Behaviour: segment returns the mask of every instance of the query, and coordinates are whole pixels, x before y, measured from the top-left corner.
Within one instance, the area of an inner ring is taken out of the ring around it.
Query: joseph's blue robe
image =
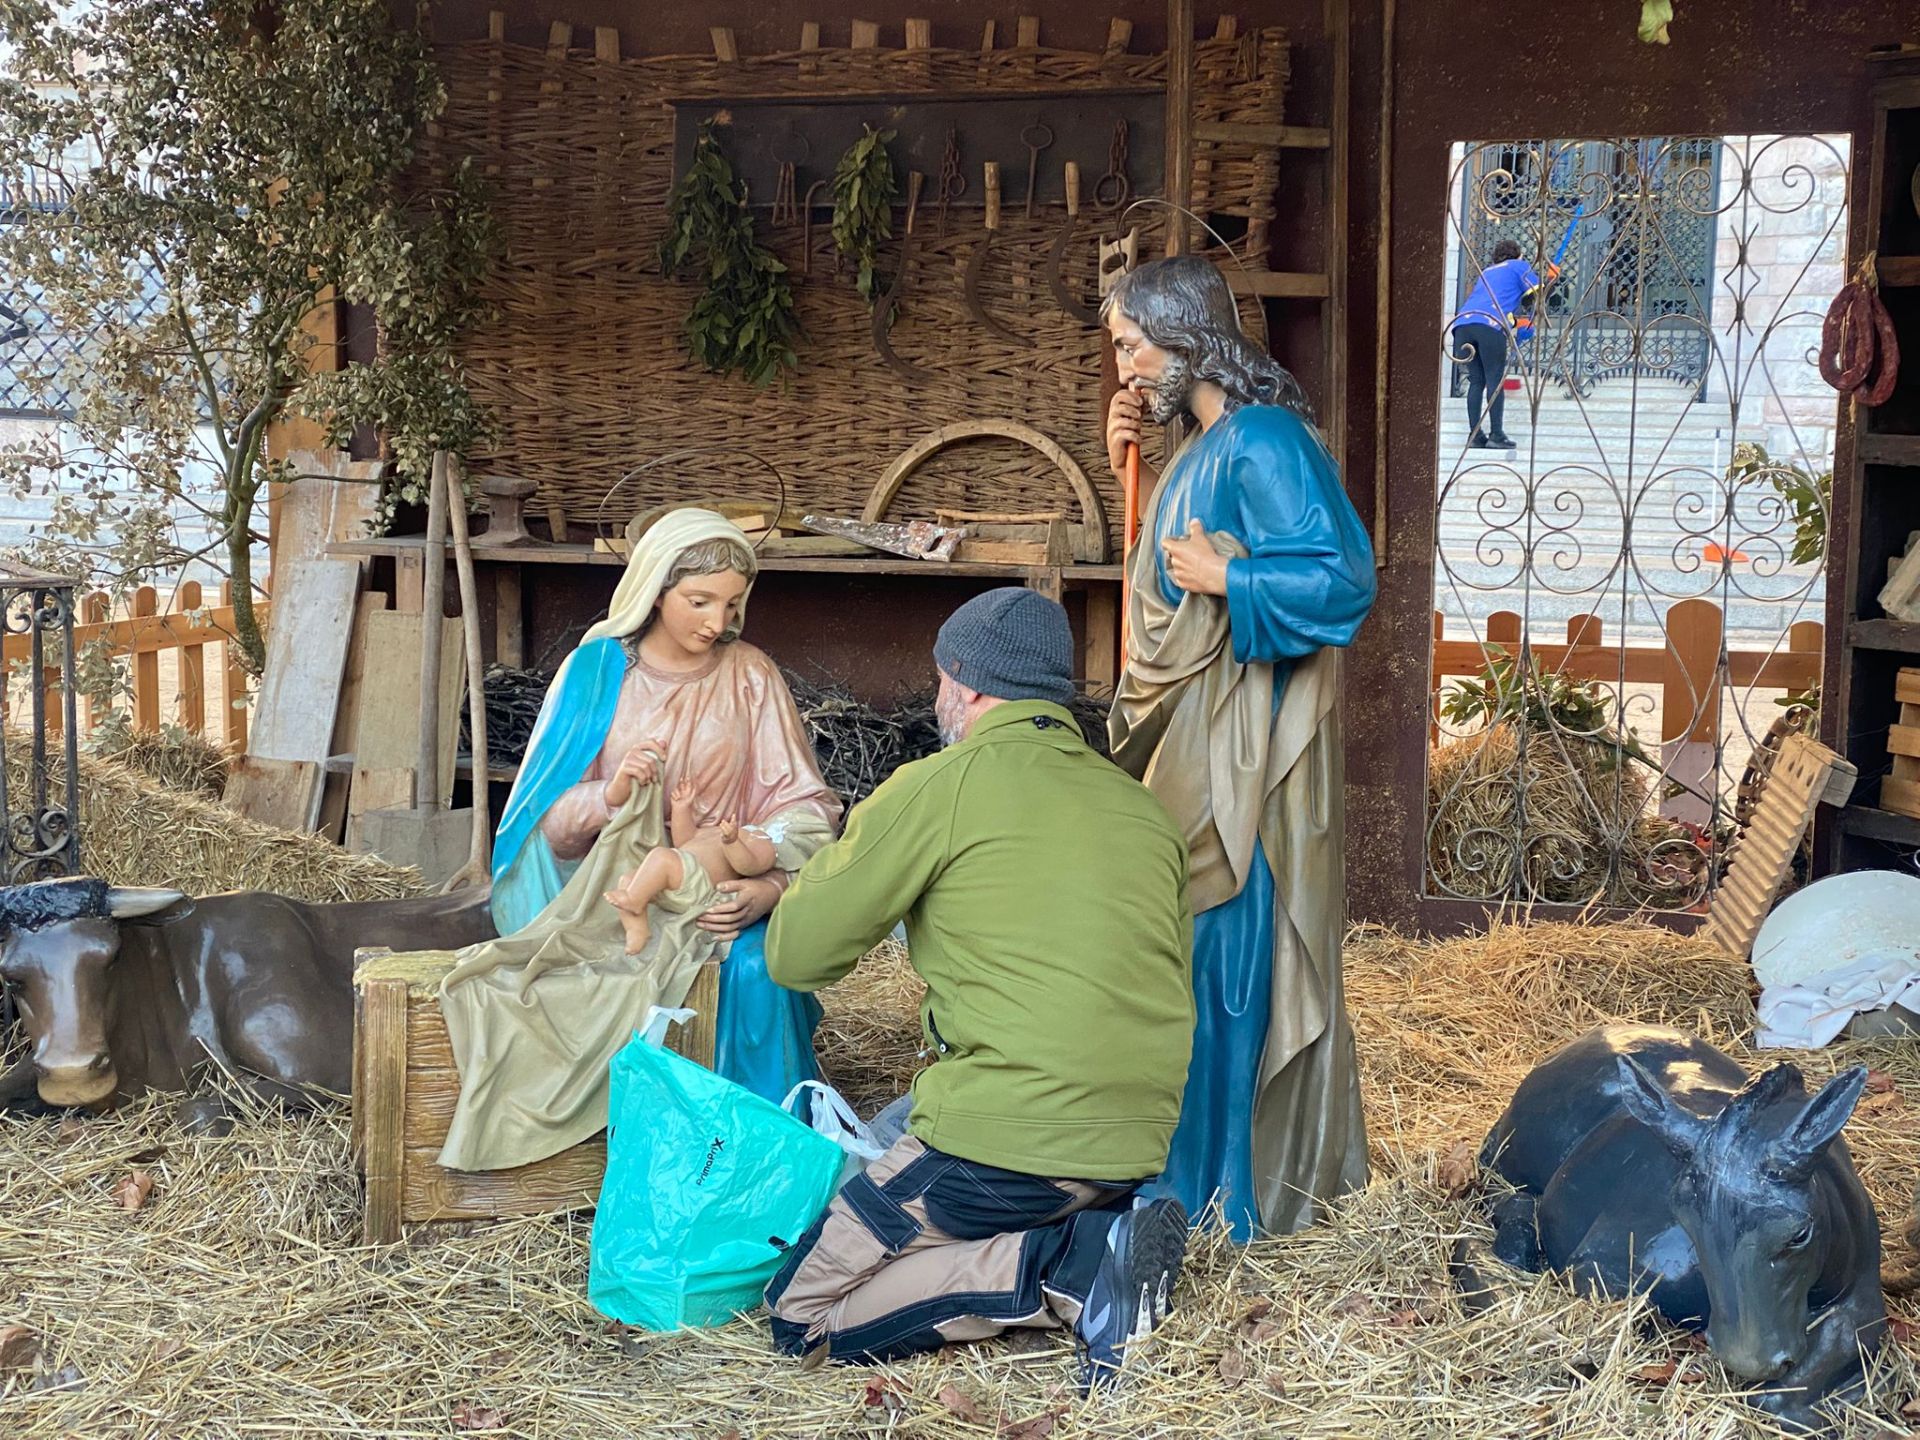
[[[1160,541],[1185,537],[1190,520],[1237,538],[1249,553],[1228,563],[1227,600],[1233,658],[1241,664],[1275,666],[1274,707],[1281,704],[1291,663],[1324,646],[1349,645],[1376,596],[1371,543],[1324,446],[1305,421],[1279,406],[1245,406],[1190,439],[1172,462],[1154,497],[1147,539],[1154,542],[1160,591],[1176,607],[1185,594],[1171,582]],[[1231,900],[1196,914],[1194,935],[1195,1041],[1183,1105],[1162,1184],[1196,1216],[1217,1199],[1237,1241],[1250,1239],[1259,1227],[1252,1163],[1253,1104],[1272,1000],[1276,884],[1266,856],[1257,848],[1244,887]]]
[[[583,643],[563,664],[544,703],[497,834],[493,859],[493,915],[500,934],[509,935],[527,926],[561,890],[578,863],[556,860],[538,824],[557,799],[584,776],[605,743],[628,667],[621,640],[609,637]],[[738,935],[720,972],[715,1071],[778,1105],[798,1082],[820,1078],[811,1039],[821,1014],[817,999],[775,986],[766,971],[764,919]]]

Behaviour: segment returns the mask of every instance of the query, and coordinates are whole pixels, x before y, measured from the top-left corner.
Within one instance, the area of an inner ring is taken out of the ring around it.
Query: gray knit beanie
[[[941,627],[935,643],[934,658],[939,668],[957,682],[984,695],[1006,700],[1041,699],[1065,705],[1074,698],[1072,636],[1067,613],[1059,603],[1022,586],[993,589],[962,604]]]

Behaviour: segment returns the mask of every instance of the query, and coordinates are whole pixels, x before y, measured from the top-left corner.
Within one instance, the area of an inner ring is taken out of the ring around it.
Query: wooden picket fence
[[[115,617],[109,597],[96,592],[80,599],[74,635],[76,657],[104,637],[113,656],[130,658],[134,728],[153,733],[170,721],[196,734],[208,734],[238,752],[245,749],[248,725],[246,707],[232,703],[247,696],[250,680],[239,660],[239,645],[234,642],[230,584],[222,584],[218,605],[206,608],[202,585],[189,579],[178,586],[167,612],[160,612],[157,590],[145,585],[135,592],[125,614]],[[58,729],[64,724],[57,665],[46,669],[42,677],[49,728]],[[8,676],[32,662],[31,635],[8,635],[4,639],[4,660]],[[83,737],[99,718],[92,703],[82,698],[76,710]],[[58,661],[56,637],[45,637],[42,659]],[[218,651],[213,690],[209,691],[208,648]],[[264,626],[269,602],[256,599],[256,610]],[[176,658],[163,676],[163,656],[170,653]],[[210,703],[215,713],[209,724]]]
[[[1528,649],[1543,671],[1575,678],[1660,687],[1662,742],[1681,739],[1710,742],[1718,738],[1723,693],[1728,686],[1805,690],[1820,681],[1825,629],[1819,622],[1803,621],[1790,626],[1783,649],[1727,651],[1725,673],[1719,668],[1725,623],[1721,606],[1702,598],[1678,602],[1665,613],[1667,645],[1624,648],[1606,640],[1603,618],[1589,613],[1568,619],[1564,643],[1533,642]],[[1444,615],[1436,611],[1433,616],[1430,739],[1437,738],[1438,699],[1446,677],[1478,674],[1489,664],[1494,646],[1509,657],[1519,655],[1523,622],[1517,612],[1499,611],[1489,616],[1481,639],[1448,639]]]

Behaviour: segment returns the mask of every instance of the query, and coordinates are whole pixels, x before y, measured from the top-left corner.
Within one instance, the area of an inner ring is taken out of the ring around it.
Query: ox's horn
[[[109,916],[117,920],[131,920],[154,914],[186,899],[185,893],[174,889],[146,887],[109,887],[107,894],[107,911]]]

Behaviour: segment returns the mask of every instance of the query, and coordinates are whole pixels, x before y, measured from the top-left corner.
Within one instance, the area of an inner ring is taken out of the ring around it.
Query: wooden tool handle
[[[999,166],[997,162],[989,161],[983,164],[985,195],[985,228],[989,231],[997,230],[1000,219],[1001,193]]]
[[[922,172],[912,171],[909,176],[907,205],[905,225],[905,234],[910,237],[913,233],[915,219],[926,177]]]
[[[1128,441],[1122,481],[1123,495],[1123,536],[1121,578],[1120,667],[1124,670],[1128,653],[1130,630],[1129,622],[1131,591],[1131,551],[1135,541],[1138,521],[1141,455],[1139,445]]]
[[[1077,161],[1068,160],[1064,165],[1064,179],[1067,215],[1070,219],[1077,218],[1080,207],[1080,173]]]

